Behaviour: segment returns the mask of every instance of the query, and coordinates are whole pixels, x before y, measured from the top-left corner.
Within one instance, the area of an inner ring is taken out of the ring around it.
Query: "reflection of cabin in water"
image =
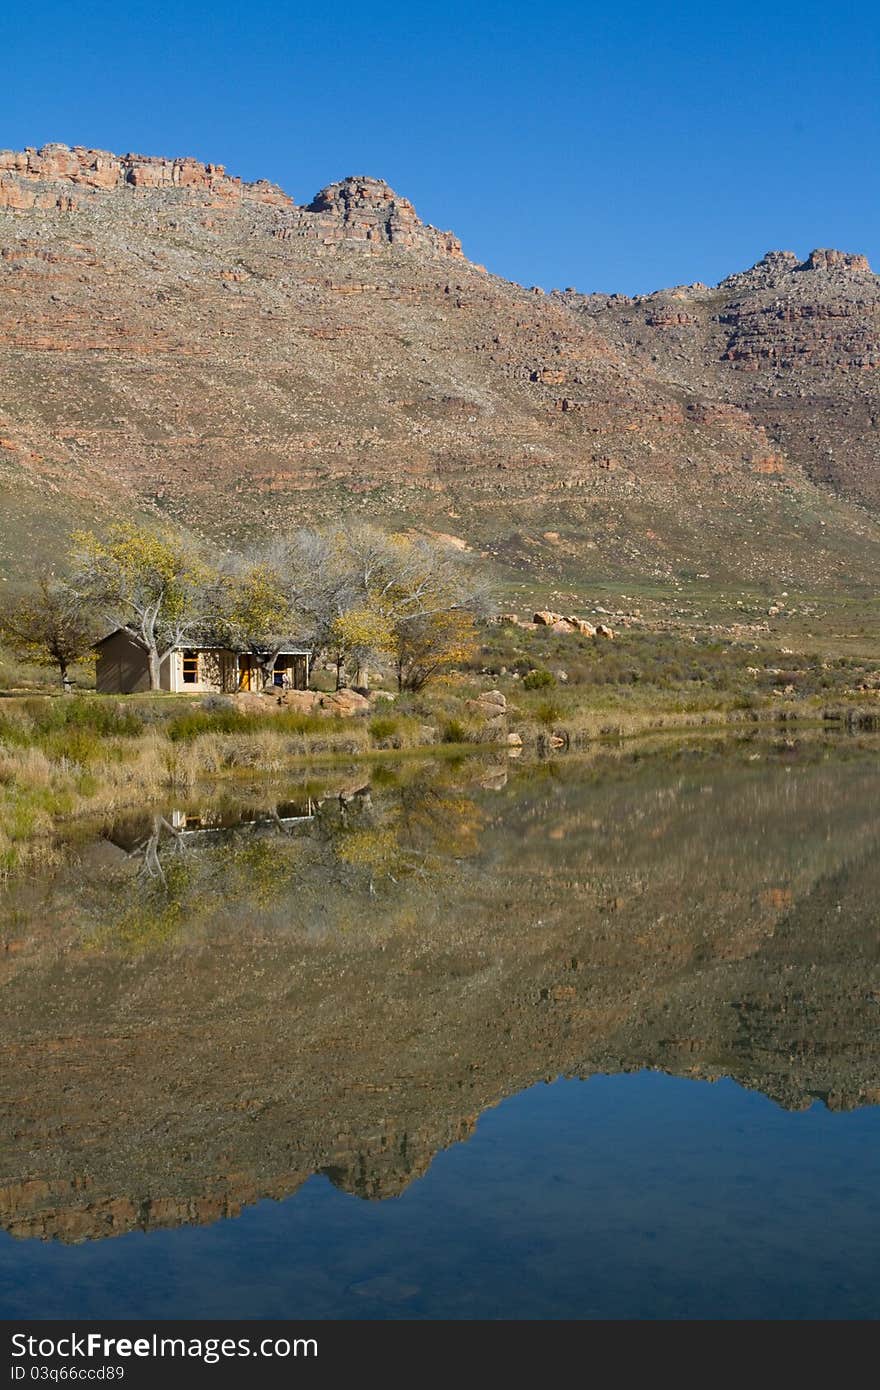
[[[314,820],[319,803],[310,796],[300,800],[280,802],[270,809],[240,808],[192,810],[180,808],[171,809],[167,814],[134,816],[117,821],[105,833],[108,840],[131,857],[142,853],[151,845],[156,850],[160,842],[172,846],[196,848],[252,836],[288,834],[300,825],[304,826]]]
[[[241,810],[231,815],[212,811],[194,812],[177,809],[172,810],[168,817],[169,826],[180,836],[201,835],[212,832],[245,829],[262,826],[286,828],[301,823],[312,821],[315,815],[315,802],[308,796],[303,802],[279,803],[272,812]]]
[[[191,645],[176,645],[163,659],[160,666],[160,689],[167,692],[186,693],[234,693],[240,691],[260,691],[274,687],[282,689],[306,689],[309,679],[311,651],[292,639],[277,656],[273,671],[267,680],[260,652],[240,651],[198,643],[194,638]],[[124,694],[150,691],[148,653],[139,641],[124,628],[118,628],[96,643],[96,689],[102,694]]]

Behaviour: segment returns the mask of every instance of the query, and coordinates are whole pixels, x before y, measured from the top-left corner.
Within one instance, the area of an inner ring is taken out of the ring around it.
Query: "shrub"
[[[537,707],[535,711],[535,715],[538,721],[547,728],[552,728],[560,719],[563,711],[560,706],[556,701],[551,699],[541,702]]]
[[[522,685],[525,690],[535,690],[549,687],[555,685],[555,678],[551,672],[545,669],[538,668],[532,670],[523,678]]]
[[[0,718],[0,738],[8,743],[25,747],[34,745],[64,752],[65,741],[75,742],[78,736],[90,736],[95,740],[115,737],[136,738],[144,732],[144,723],[134,710],[90,698],[59,697],[25,701],[19,713]]]
[[[396,717],[384,716],[376,716],[369,722],[369,730],[371,735],[375,740],[380,741],[391,737],[399,732],[399,721]]]
[[[167,733],[172,742],[190,742],[206,734],[252,734],[265,731],[272,731],[282,734],[298,734],[335,731],[344,726],[345,722],[320,715],[312,715],[293,710],[286,710],[276,713],[247,714],[233,707],[210,710],[201,709],[184,713],[170,720],[167,726]]]
[[[167,733],[172,742],[188,742],[202,735],[210,733],[242,733],[255,726],[256,720],[233,708],[217,710],[201,710],[184,713],[170,720],[167,726]]]
[[[466,727],[462,721],[458,719],[452,718],[444,722],[441,729],[441,742],[449,744],[455,744],[467,742],[468,732]]]

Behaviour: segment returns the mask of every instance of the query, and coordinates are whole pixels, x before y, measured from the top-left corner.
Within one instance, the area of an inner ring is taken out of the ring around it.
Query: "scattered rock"
[[[368,698],[352,689],[343,689],[332,693],[319,696],[321,709],[329,714],[344,717],[348,717],[369,712],[370,708],[370,702]]]

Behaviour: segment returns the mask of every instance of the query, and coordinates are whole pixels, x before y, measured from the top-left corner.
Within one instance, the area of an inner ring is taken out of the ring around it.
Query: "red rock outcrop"
[[[350,176],[321,190],[307,208],[308,212],[331,217],[329,231],[338,228],[338,239],[385,243],[408,248],[425,247],[455,257],[462,257],[461,242],[450,232],[441,232],[422,223],[410,201],[397,195],[384,181],[366,176]]]
[[[129,154],[118,156],[106,151],[53,143],[39,149],[29,148],[22,152],[0,151],[0,207],[17,209],[50,207],[56,204],[57,196],[43,185],[73,185],[85,191],[95,190],[110,191],[118,188],[191,189],[222,198],[260,202],[279,207],[293,207],[293,201],[280,189],[264,180],[249,184],[227,174],[223,165],[202,163],[192,158],[167,158]]]

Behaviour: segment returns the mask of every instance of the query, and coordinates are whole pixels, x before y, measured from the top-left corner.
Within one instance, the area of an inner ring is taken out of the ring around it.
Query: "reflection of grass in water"
[[[178,936],[184,916],[183,905],[176,901],[156,903],[151,894],[148,899],[135,906],[117,922],[100,930],[91,941],[96,949],[116,949],[128,954],[140,954],[167,944]]]
[[[275,905],[286,884],[290,871],[290,843],[261,839],[235,846],[224,861],[239,879],[233,886],[226,877],[223,883],[223,896],[228,899],[242,898],[261,908],[269,908]]]
[[[336,847],[336,853],[339,860],[353,867],[390,870],[394,868],[400,852],[397,833],[393,828],[367,828],[350,831],[341,837]]]
[[[141,954],[165,945],[177,938],[184,923],[191,924],[200,913],[198,904],[188,904],[185,900],[192,881],[191,867],[181,861],[163,867],[164,879],[153,882],[145,889],[142,880],[131,886],[135,901],[116,920],[100,928],[92,937],[89,944],[95,950],[109,949],[135,955]]]

